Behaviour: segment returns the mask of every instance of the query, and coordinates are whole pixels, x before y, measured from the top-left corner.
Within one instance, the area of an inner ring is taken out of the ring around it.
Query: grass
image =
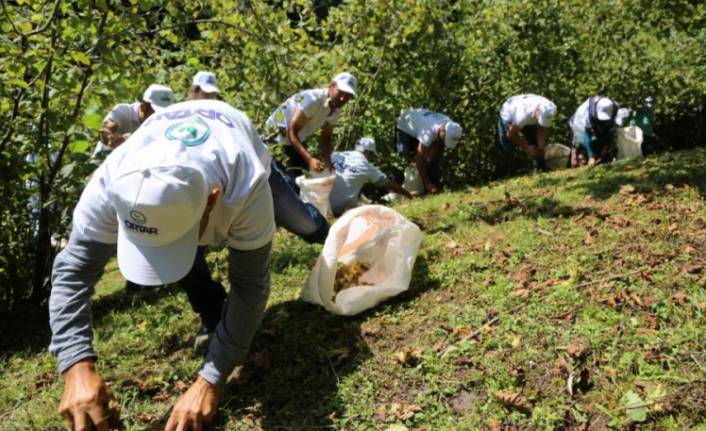
[[[544,430],[563,429],[706,430],[706,220],[706,151],[696,150],[599,167],[525,177],[397,204],[395,208],[422,228],[425,233],[409,291],[356,317],[338,317],[297,299],[297,294],[320,250],[280,231],[277,236],[273,258],[273,290],[264,322],[246,363],[235,371],[222,398],[214,429],[239,430],[453,430]],[[120,399],[126,430],[162,429],[176,397],[185,390],[200,362],[189,346],[199,322],[178,286],[170,286],[131,296],[122,291],[123,281],[113,263],[97,288],[94,303],[96,343],[100,370]],[[0,430],[61,429],[66,426],[57,413],[62,387],[53,359],[47,352],[46,316],[27,315],[16,324],[0,360]],[[226,273],[224,252],[209,256],[217,277]]]

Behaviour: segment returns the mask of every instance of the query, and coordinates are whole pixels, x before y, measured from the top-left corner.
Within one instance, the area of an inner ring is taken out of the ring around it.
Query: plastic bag
[[[403,187],[411,192],[415,191],[421,194],[425,191],[424,185],[420,174],[418,170],[416,165],[412,163],[405,169],[404,174],[404,178]]]
[[[640,157],[643,155],[642,152],[643,134],[642,129],[636,126],[617,128],[617,160]]]
[[[411,192],[418,192],[419,194],[423,194],[425,190],[421,176],[416,166],[416,164],[412,163],[404,170],[404,180],[402,186],[407,190]],[[391,203],[399,199],[401,196],[394,192],[390,192],[382,197],[382,200],[386,202]]]
[[[545,159],[545,164],[548,170],[554,170],[568,167],[569,157],[571,152],[570,148],[564,145],[560,144],[550,144],[545,147],[544,153]]]
[[[321,253],[300,294],[300,298],[308,302],[321,305],[330,312],[341,315],[354,315],[372,307],[379,303],[408,289],[414,264],[422,238],[421,229],[392,209],[377,205],[368,205],[347,211],[331,228]],[[357,272],[352,278],[353,284],[344,287],[339,291],[335,291],[337,269],[349,269]]]
[[[299,186],[302,199],[305,202],[314,205],[317,209],[324,217],[328,217],[333,214],[329,199],[330,194],[335,182],[336,176],[326,170],[321,173],[311,173],[312,178],[307,178],[303,175],[296,178],[294,182]]]

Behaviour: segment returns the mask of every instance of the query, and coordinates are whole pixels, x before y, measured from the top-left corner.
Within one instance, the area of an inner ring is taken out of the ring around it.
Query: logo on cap
[[[140,225],[141,225],[145,224],[147,220],[145,215],[140,212],[135,210],[131,210],[130,212],[130,216],[134,222]]]
[[[165,134],[168,139],[180,141],[186,146],[196,146],[201,144],[209,138],[211,131],[207,123],[202,119],[197,117],[197,118],[174,124],[167,129]]]

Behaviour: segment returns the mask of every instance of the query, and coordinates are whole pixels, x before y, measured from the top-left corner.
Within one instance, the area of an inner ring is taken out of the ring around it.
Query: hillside
[[[443,430],[449,429],[706,430],[706,164],[706,151],[700,149],[600,167],[524,177],[397,204],[395,208],[420,226],[425,234],[409,291],[366,313],[352,318],[332,316],[320,308],[298,301],[296,296],[320,250],[280,231],[276,240],[272,271],[273,286],[268,311],[246,364],[235,372],[221,402],[215,429],[311,430],[324,429]],[[181,289],[170,286],[131,296],[122,291],[124,282],[113,263],[97,288],[94,311],[99,368],[120,400],[125,429],[161,429],[177,395],[186,388],[199,363],[190,346],[199,322]],[[65,420],[56,414],[62,387],[53,358],[47,353],[48,331],[43,321],[16,327],[0,360],[0,430],[63,429]],[[216,273],[225,274],[225,253],[210,255]]]

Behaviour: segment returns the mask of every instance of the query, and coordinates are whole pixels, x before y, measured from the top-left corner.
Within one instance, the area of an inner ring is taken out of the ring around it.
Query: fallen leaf
[[[502,431],[502,425],[501,421],[495,418],[493,418],[488,421],[488,426],[491,431]]]
[[[510,345],[514,348],[516,348],[520,346],[521,342],[521,336],[519,335],[512,335],[510,338]]]
[[[619,192],[624,195],[626,195],[631,194],[635,192],[635,187],[630,184],[626,184],[622,186],[621,187]]]
[[[527,411],[531,407],[527,399],[519,393],[509,390],[499,391],[495,393],[495,398],[502,402],[506,407],[509,407]]]
[[[404,347],[395,354],[395,358],[397,363],[403,366],[413,366],[419,363],[421,356],[421,352],[417,349],[413,347]]]
[[[687,299],[688,299],[688,295],[686,293],[682,292],[677,292],[672,297],[675,303],[679,305],[683,305],[685,304]]]
[[[521,289],[516,289],[511,292],[511,295],[514,296],[523,298],[527,298],[528,297],[530,293],[529,289],[525,289],[523,288]]]
[[[584,353],[586,351],[586,347],[580,344],[576,343],[570,343],[566,348],[567,353],[572,357],[576,359],[580,358]]]
[[[450,249],[454,249],[458,248],[458,243],[453,240],[450,240],[446,245],[447,248]]]
[[[677,223],[673,223],[668,227],[668,231],[671,233],[673,233],[678,230],[678,226]]]
[[[626,413],[629,419],[634,422],[645,422],[647,415],[645,404],[638,394],[629,390],[623,397],[622,400],[626,410]]]

